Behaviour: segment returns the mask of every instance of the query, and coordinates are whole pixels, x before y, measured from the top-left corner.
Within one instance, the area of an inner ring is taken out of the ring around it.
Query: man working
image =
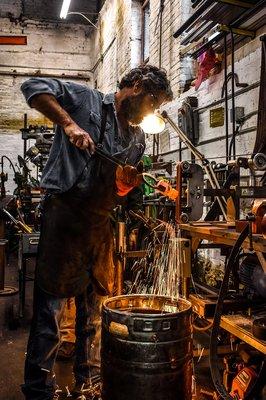
[[[26,400],[49,400],[57,398],[55,392],[56,385],[53,369],[60,339],[58,325],[67,298],[75,296],[76,308],[76,355],[74,369],[76,383],[72,395],[76,399],[81,399],[91,378],[99,373],[99,363],[94,360],[90,353],[96,330],[94,322],[99,311],[99,296],[112,294],[114,282],[114,269],[112,259],[112,235],[109,222],[109,214],[121,196],[125,196],[133,187],[140,184],[141,176],[135,167],[143,154],[145,145],[143,132],[137,125],[141,122],[144,116],[152,112],[162,104],[172,99],[172,94],[169,82],[164,71],[152,66],[146,65],[132,70],[121,79],[118,93],[103,96],[100,92],[78,84],[50,79],[33,78],[22,84],[22,91],[29,105],[42,113],[57,125],[56,133],[48,161],[43,172],[41,185],[46,191],[43,207],[42,224],[36,268],[33,315],[25,365],[25,383],[22,387]],[[95,146],[127,163],[125,167],[116,167],[108,161],[94,154]]]

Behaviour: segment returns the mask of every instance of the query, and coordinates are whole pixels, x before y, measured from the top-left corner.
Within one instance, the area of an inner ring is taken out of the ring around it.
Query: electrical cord
[[[14,165],[12,161],[8,156],[5,155],[1,157],[1,164],[2,172],[3,174],[4,160],[5,159],[7,159],[9,161],[10,165],[10,166],[13,170],[14,173],[16,173],[16,170]]]
[[[233,248],[232,249],[227,262],[225,270],[224,277],[219,293],[213,321],[213,326],[211,334],[210,343],[210,362],[211,374],[213,382],[217,391],[221,397],[225,400],[234,400],[228,393],[223,385],[218,367],[219,363],[218,353],[217,349],[218,345],[217,338],[219,334],[220,324],[223,308],[223,303],[228,291],[229,277],[234,265],[237,261],[240,253],[242,244],[249,234],[250,230],[250,225],[248,224],[242,231],[239,236]],[[257,387],[261,382],[261,377],[263,377],[266,369],[265,359],[262,363],[261,368],[256,381],[250,390],[245,397],[245,400],[251,399]]]
[[[229,148],[229,159],[231,159],[232,153],[233,144],[236,137],[240,132],[245,122],[253,116],[258,114],[258,111],[254,111],[247,114],[240,118],[239,118],[238,122],[238,126],[237,127],[233,133],[230,141]]]
[[[197,331],[203,332],[207,331],[212,328],[213,324],[213,322],[211,322],[204,326],[200,326],[195,324],[195,319],[192,325],[194,330],[195,329]]]
[[[232,249],[227,262],[225,269],[224,278],[220,289],[215,311],[213,322],[213,326],[211,334],[210,343],[210,362],[211,374],[213,382],[217,391],[221,397],[225,400],[234,400],[227,392],[221,380],[220,372],[218,368],[219,362],[217,347],[218,347],[217,338],[219,334],[220,324],[223,308],[223,303],[227,294],[229,281],[230,273],[238,257],[238,255],[241,249],[241,245],[248,236],[249,232],[249,224],[242,230],[235,244]]]

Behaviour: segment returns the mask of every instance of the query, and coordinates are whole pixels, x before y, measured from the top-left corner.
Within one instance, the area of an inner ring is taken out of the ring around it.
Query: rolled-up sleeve
[[[71,82],[67,82],[61,81],[57,79],[43,78],[31,78],[25,82],[21,86],[21,90],[29,106],[31,107],[31,103],[34,96],[41,94],[49,94],[54,96],[62,107],[68,110],[79,107],[83,100],[83,96],[88,88],[82,85]]]

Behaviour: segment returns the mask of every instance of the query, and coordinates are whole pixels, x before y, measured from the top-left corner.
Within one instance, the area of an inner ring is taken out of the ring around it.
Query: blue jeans
[[[56,387],[55,376],[53,371],[60,340],[59,322],[66,302],[66,298],[60,298],[47,294],[36,285],[35,286],[33,305],[33,315],[27,349],[27,354],[25,364],[24,378],[25,382],[22,386],[22,390],[26,400],[49,400],[53,399]],[[91,284],[84,293],[75,297],[76,307],[76,355],[73,369],[76,381],[76,383],[85,383],[91,377],[99,373],[100,363],[99,351],[100,345],[100,310],[103,297],[98,295]]]

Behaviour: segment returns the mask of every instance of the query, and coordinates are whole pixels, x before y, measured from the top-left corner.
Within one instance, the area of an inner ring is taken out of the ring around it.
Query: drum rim
[[[151,299],[155,298],[156,299],[165,299],[171,302],[177,301],[177,307],[179,302],[181,302],[185,308],[175,312],[168,312],[165,314],[158,314],[134,313],[130,314],[130,317],[135,317],[156,318],[160,318],[164,317],[166,318],[180,316],[180,314],[189,313],[192,309],[192,305],[190,301],[181,297],[174,299],[168,296],[148,294],[132,294],[128,295],[122,295],[110,297],[104,301],[102,306],[104,311],[118,315],[124,316],[127,314],[122,310],[109,308],[107,304],[114,301],[118,301],[124,299],[136,298]]]

